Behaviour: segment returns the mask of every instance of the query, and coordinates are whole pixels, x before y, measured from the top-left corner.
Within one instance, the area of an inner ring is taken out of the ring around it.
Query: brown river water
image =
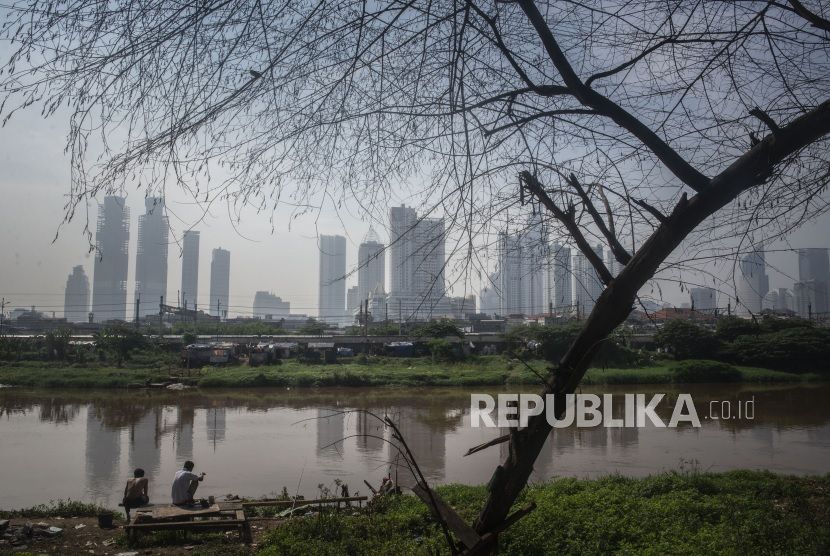
[[[352,493],[368,494],[364,479],[376,485],[396,460],[396,449],[388,443],[390,431],[358,408],[394,418],[430,483],[485,484],[504,455],[505,444],[465,457],[467,449],[500,435],[503,430],[470,427],[470,388],[330,388],[326,389],[257,389],[168,391],[160,390],[109,391],[0,389],[0,507],[8,510],[61,499],[90,501],[113,507],[120,501],[125,481],[136,467],[145,468],[150,481],[150,501],[168,502],[173,474],[187,458],[196,461],[196,471],[208,473],[196,496],[234,494],[255,497],[277,493],[285,486],[290,493],[316,497],[321,485],[334,491],[336,478],[348,484]],[[702,427],[569,428],[554,430],[538,460],[531,481],[538,482],[557,476],[593,477],[616,473],[634,477],[666,471],[761,469],[793,474],[821,474],[830,472],[830,383],[794,385],[646,385],[585,388],[584,393],[667,393],[657,412],[668,421],[678,393],[691,393]],[[713,419],[722,414],[723,402],[729,402],[732,413],[754,399],[754,418]],[[478,388],[477,393],[499,393],[497,388]],[[614,405],[614,416],[623,416],[623,407]],[[400,481],[405,484],[407,472],[400,470]],[[522,391],[535,394],[536,388],[526,387]]]

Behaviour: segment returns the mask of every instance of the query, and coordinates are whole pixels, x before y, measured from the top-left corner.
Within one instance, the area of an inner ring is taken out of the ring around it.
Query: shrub
[[[740,336],[749,335],[754,335],[760,333],[760,327],[755,321],[734,316],[728,316],[717,320],[715,335],[720,341],[727,342],[731,342]]]
[[[678,319],[669,321],[662,326],[655,336],[655,342],[675,355],[676,359],[708,358],[713,356],[718,352],[719,342],[715,335],[709,330],[693,323]]]
[[[803,372],[810,371],[827,372],[827,362],[830,357],[830,330],[811,327],[798,327],[784,329],[777,332],[739,337],[723,352],[730,361],[741,364],[760,366],[785,371]]]
[[[740,380],[742,376],[739,370],[729,364],[708,360],[687,360],[676,363],[671,369],[674,382],[681,383],[727,382],[736,382]]]

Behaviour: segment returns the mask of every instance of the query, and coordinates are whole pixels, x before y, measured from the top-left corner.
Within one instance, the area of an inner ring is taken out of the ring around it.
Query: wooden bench
[[[144,521],[124,526],[129,541],[134,541],[140,533],[168,530],[183,531],[238,530],[241,542],[252,543],[252,536],[250,524],[240,504],[222,505],[216,505],[207,509],[185,509],[172,506],[156,506],[151,513],[163,515],[157,518],[147,517],[154,521]],[[144,510],[146,506],[139,509]],[[151,512],[141,512],[145,514]]]

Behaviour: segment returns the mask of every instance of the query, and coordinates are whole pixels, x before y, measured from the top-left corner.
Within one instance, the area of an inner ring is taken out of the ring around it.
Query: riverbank
[[[524,363],[499,356],[480,356],[457,362],[437,362],[429,358],[389,358],[373,357],[368,364],[356,361],[325,365],[301,363],[295,360],[288,360],[279,365],[206,367],[188,370],[172,366],[135,365],[121,368],[91,364],[66,364],[42,362],[17,362],[0,364],[0,384],[38,388],[123,388],[170,381],[172,375],[177,380],[202,388],[364,386],[491,386],[537,384],[541,381],[534,371],[544,376],[547,363],[539,360]],[[591,368],[583,379],[583,385],[616,384],[664,384],[677,382],[672,361],[640,368]],[[754,383],[820,381],[823,377],[817,373],[797,374],[752,367],[736,366],[740,375],[736,381]]]
[[[535,502],[538,508],[501,535],[500,554],[511,555],[566,553],[593,554],[620,553],[827,553],[830,548],[830,475],[797,477],[750,471],[737,471],[718,474],[690,471],[637,479],[614,476],[593,480],[561,479],[526,489],[517,504]],[[282,522],[260,521],[254,524],[255,544],[247,547],[222,535],[192,535],[186,539],[168,534],[144,536],[137,546],[129,546],[121,529],[101,530],[89,519],[64,517],[57,523],[65,530],[61,538],[45,539],[29,548],[36,553],[85,553],[92,547],[96,554],[111,554],[138,549],[143,554],[281,554],[416,554],[448,552],[440,529],[433,521],[426,506],[411,495],[387,499],[370,510],[314,515]],[[486,488],[451,485],[437,488],[441,496],[468,522],[473,520],[486,495]],[[30,517],[49,523],[57,517],[40,512]],[[25,514],[4,514],[19,522]],[[86,525],[77,530],[75,520]]]

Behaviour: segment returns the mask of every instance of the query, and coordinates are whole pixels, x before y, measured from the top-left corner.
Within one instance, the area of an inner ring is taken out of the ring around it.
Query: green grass
[[[551,554],[785,554],[818,554],[830,551],[830,476],[800,478],[761,472],[738,471],[721,474],[697,473],[669,473],[642,479],[613,476],[595,480],[562,479],[526,489],[517,504],[522,506],[533,500],[538,508],[500,536],[500,555]],[[294,520],[271,532],[259,553],[264,555],[415,554],[449,553],[441,533],[430,517],[426,506],[410,495],[388,501],[380,511],[356,515],[330,514]],[[486,496],[486,487],[440,486],[437,491],[469,523],[474,519]]]
[[[369,364],[343,360],[336,364],[306,364],[291,360],[275,365],[256,367],[241,366],[209,367],[188,371],[174,367],[133,363],[125,367],[37,362],[7,363],[0,365],[0,384],[46,388],[117,388],[135,384],[168,380],[171,374],[178,374],[199,387],[210,388],[263,387],[384,386],[465,386],[528,385],[538,384],[541,380],[521,362],[498,356],[478,356],[459,362],[437,362],[428,357],[406,359],[373,357]],[[663,384],[673,382],[671,362],[640,368],[591,368],[583,380],[583,385],[614,384]],[[738,367],[743,382],[794,382],[822,380],[819,374],[797,374],[750,367]],[[546,373],[546,362],[537,360],[528,362],[541,376]]]
[[[82,517],[95,517],[102,512],[110,512],[111,510],[92,504],[78,501],[68,500],[60,500],[56,501],[52,501],[48,504],[42,504],[28,508],[16,510],[0,510],[0,519],[39,518],[52,518],[59,517],[63,518]],[[118,517],[118,512],[113,512]]]

